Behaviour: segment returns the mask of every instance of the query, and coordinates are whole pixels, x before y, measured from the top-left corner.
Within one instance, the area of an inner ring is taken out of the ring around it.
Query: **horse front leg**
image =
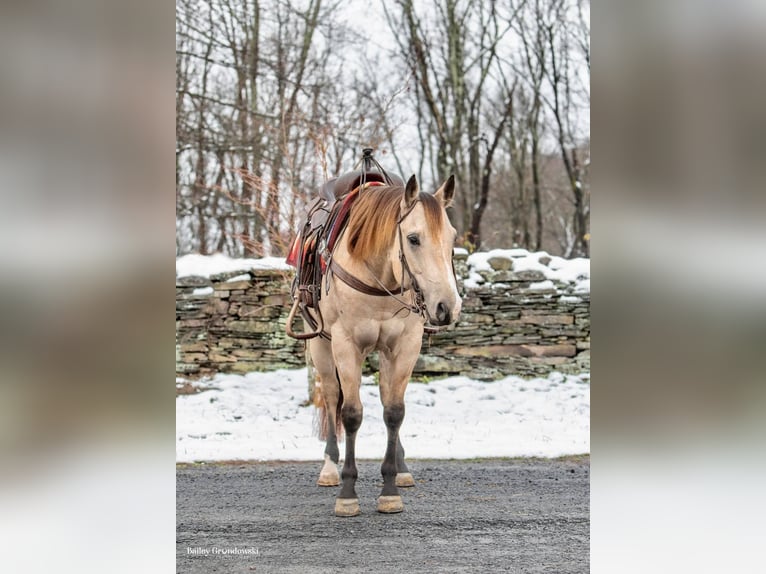
[[[396,350],[380,353],[380,385],[381,399],[384,409],[384,419],[387,429],[387,446],[381,470],[384,482],[382,491],[378,501],[378,512],[394,513],[403,511],[403,503],[398,490],[398,486],[414,486],[414,481],[404,461],[404,451],[399,438],[399,431],[405,415],[404,394],[421,347],[411,341],[409,345],[402,345]]]
[[[341,490],[336,500],[335,512],[336,516],[357,516],[360,512],[358,497],[354,487],[358,476],[358,472],[355,459],[355,444],[357,432],[362,423],[362,406],[357,393],[356,400],[352,397],[346,397],[344,392],[344,401],[341,413],[342,421],[346,435],[345,459],[341,474],[342,484]]]
[[[397,487],[414,487],[415,483],[414,479],[405,462],[405,452],[401,442],[401,438],[398,436],[396,455],[396,476],[395,483]]]
[[[381,472],[384,482],[382,491],[378,501],[378,511],[384,513],[397,513],[403,511],[403,503],[397,487],[397,453],[399,444],[398,432],[404,417],[404,405],[403,401],[385,405],[383,417],[387,428],[387,448],[381,468]]]
[[[361,425],[363,413],[363,408],[359,392],[361,381],[361,368],[362,358],[357,348],[348,342],[333,342],[333,352],[338,370],[342,392],[343,400],[341,411],[341,419],[346,436],[345,453],[344,463],[341,474],[342,484],[341,490],[336,500],[335,511],[336,516],[349,517],[359,515],[360,509],[355,484],[358,477],[358,472],[355,459],[355,444],[357,432]]]

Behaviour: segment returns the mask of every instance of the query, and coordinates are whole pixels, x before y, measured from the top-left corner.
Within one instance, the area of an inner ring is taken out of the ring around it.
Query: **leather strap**
[[[401,288],[395,288],[390,291],[386,291],[373,286],[368,285],[351,274],[341,267],[333,258],[330,263],[330,267],[332,273],[352,288],[364,294],[372,296],[390,296],[391,292],[401,292]],[[407,291],[408,289],[403,290]]]

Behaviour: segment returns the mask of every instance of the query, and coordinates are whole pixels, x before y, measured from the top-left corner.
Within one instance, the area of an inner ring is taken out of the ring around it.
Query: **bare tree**
[[[179,0],[177,41],[177,200],[180,235],[189,239],[179,243],[179,249],[205,251],[222,248],[239,254],[281,252],[284,237],[290,234],[307,199],[304,190],[317,184],[314,166],[323,135],[333,133],[332,123],[343,123],[340,117],[351,113],[326,106],[334,100],[340,59],[330,50],[343,44],[343,35],[332,16],[337,5],[318,0],[299,3],[287,0]]]
[[[233,255],[281,254],[322,181],[354,166],[362,147],[374,147],[382,161],[404,174],[415,170],[425,185],[437,183],[454,172],[462,189],[452,215],[466,245],[472,247],[514,245],[572,255],[586,254],[589,207],[587,130],[580,128],[582,114],[589,104],[589,33],[587,0],[519,0],[479,2],[468,0],[397,0],[381,3],[396,47],[393,59],[378,53],[364,57],[370,42],[342,23],[343,0],[178,0],[176,38],[176,180],[177,253],[223,251]]]
[[[582,172],[582,161],[575,131],[576,114],[574,108],[576,104],[573,89],[573,55],[571,45],[571,28],[567,13],[570,4],[565,0],[552,0],[549,9],[549,18],[544,25],[549,54],[549,64],[546,74],[552,94],[549,104],[555,123],[556,138],[574,203],[572,238],[571,248],[567,251],[566,256],[589,256],[588,224],[589,216],[589,196],[583,183]]]
[[[492,110],[489,95],[492,91],[491,75],[501,65],[498,59],[497,46],[509,28],[508,22],[499,18],[495,2],[481,3],[458,0],[433,1],[427,5],[419,3],[419,13],[412,0],[396,0],[394,10],[383,4],[390,29],[398,41],[398,53],[415,81],[415,97],[419,131],[424,153],[431,157],[431,175],[434,180],[442,180],[453,172],[462,190],[455,208],[457,228],[470,246],[479,247],[481,243],[481,220],[487,208],[495,155],[512,108],[510,99],[504,97],[499,108]],[[429,14],[427,24],[422,20]]]
[[[519,76],[526,79],[531,103],[526,112],[525,122],[530,144],[530,161],[535,230],[534,250],[542,249],[543,226],[540,165],[542,126],[541,117],[543,96],[542,91],[546,70],[547,51],[542,16],[543,7],[541,0],[527,1],[519,5],[519,17],[514,20],[513,25],[522,46],[519,56],[520,63],[516,67]],[[530,246],[529,236],[525,233],[525,246]]]

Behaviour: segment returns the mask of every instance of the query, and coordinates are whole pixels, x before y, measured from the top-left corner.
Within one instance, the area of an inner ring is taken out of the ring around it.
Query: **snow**
[[[560,303],[579,303],[583,301],[580,297],[572,296],[562,296],[558,299]]]
[[[590,452],[590,387],[588,374],[573,376],[554,372],[547,377],[528,380],[513,376],[491,383],[477,381],[463,376],[446,378],[428,383],[411,383],[407,388],[405,420],[401,428],[401,436],[408,458],[453,458],[534,456],[551,457]],[[230,460],[322,460],[324,446],[312,433],[315,408],[301,406],[307,397],[307,369],[230,375],[221,374],[196,385],[202,391],[192,395],[182,395],[177,398],[176,458],[180,462]],[[360,393],[364,408],[364,419],[357,438],[357,457],[364,459],[381,459],[385,450],[386,434],[379,397],[379,388],[366,376]]]
[[[582,280],[577,282],[574,289],[574,293],[590,293],[590,280]]]
[[[539,282],[531,283],[528,288],[531,290],[546,290],[555,289],[553,282],[549,280]]]
[[[192,293],[194,295],[211,295],[215,292],[214,291],[213,287],[207,286],[208,287],[203,287],[194,289]]]
[[[477,252],[470,255],[466,261],[469,271],[469,275],[464,284],[467,288],[474,288],[483,283],[484,279],[479,272],[488,272],[493,270],[488,260],[495,258],[501,258],[510,259],[513,263],[512,271],[516,272],[525,271],[539,271],[550,281],[570,284],[575,292],[586,293],[590,291],[590,260],[585,258],[566,259],[558,256],[552,256],[545,252],[530,252],[524,249],[495,249],[487,252]],[[541,257],[546,257],[550,259],[547,265],[540,262]],[[552,287],[537,287],[541,289],[547,289]]]
[[[575,282],[582,279],[590,279],[590,260],[585,258],[577,258],[568,260],[560,257],[552,257],[548,266],[549,270],[547,276],[551,279],[556,279],[566,282]]]
[[[515,259],[528,257],[531,254],[526,249],[496,249],[486,252],[476,252],[470,255],[467,261],[468,265],[478,271],[491,271],[492,268],[488,260],[495,257],[504,258],[515,260]],[[514,260],[514,269],[517,263]],[[544,254],[544,251],[539,254]]]
[[[234,282],[239,281],[250,280],[251,278],[249,274],[241,274],[227,279],[227,282]]]
[[[284,258],[276,257],[266,257],[258,259],[234,258],[219,253],[211,255],[189,254],[176,259],[176,277],[195,276],[209,277],[214,274],[235,271],[244,271],[250,269],[261,269],[288,270],[292,268],[287,265]]]
[[[467,279],[463,283],[466,288],[476,288],[484,282],[484,278],[480,274],[473,270],[469,269],[469,275]]]

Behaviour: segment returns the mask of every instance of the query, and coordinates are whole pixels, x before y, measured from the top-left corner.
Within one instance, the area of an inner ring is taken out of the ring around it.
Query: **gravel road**
[[[589,571],[589,456],[555,460],[534,459],[457,461],[419,460],[407,461],[417,483],[414,488],[400,489],[406,509],[402,514],[386,515],[377,513],[375,503],[382,484],[379,461],[360,461],[357,489],[363,514],[353,518],[334,517],[334,499],[339,487],[323,488],[314,485],[322,463],[246,463],[177,465],[177,571],[181,573],[253,573],[405,572],[442,573],[455,572],[584,573]]]

